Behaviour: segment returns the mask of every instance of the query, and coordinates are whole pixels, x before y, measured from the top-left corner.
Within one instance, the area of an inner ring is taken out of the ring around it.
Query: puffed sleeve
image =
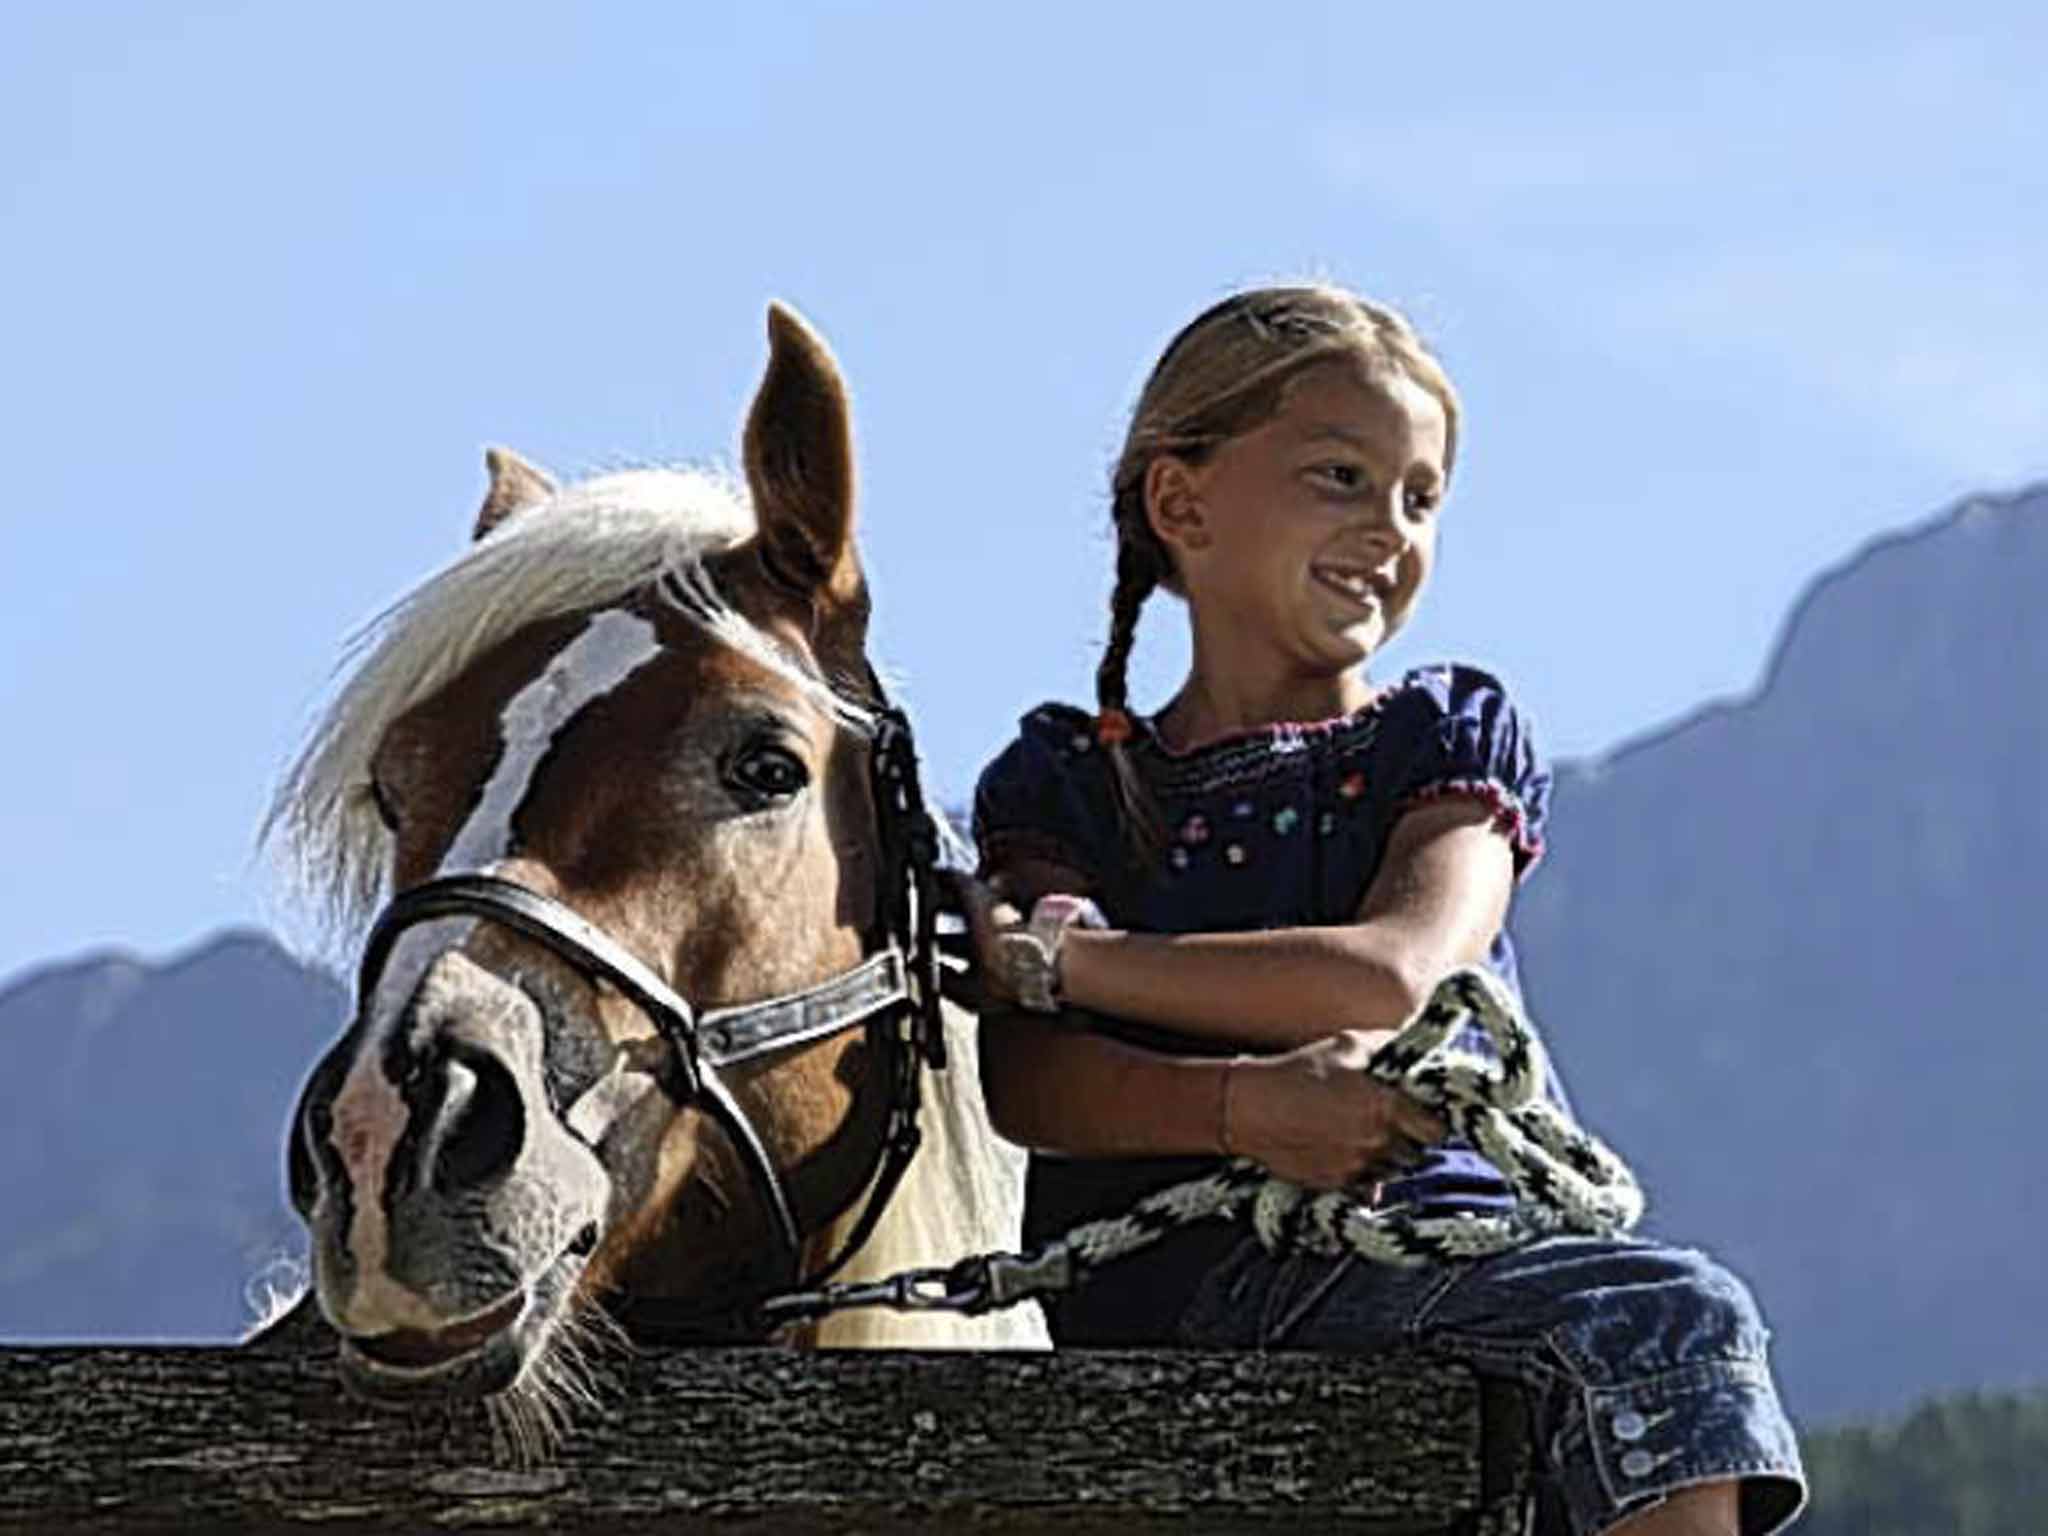
[[[977,783],[973,811],[973,831],[983,877],[1004,864],[1019,859],[1044,860],[1094,878],[1105,827],[1114,825],[1102,752],[1094,739],[1092,718],[1068,706],[1047,704],[1022,717],[1018,734],[984,769]]]
[[[1517,879],[1525,876],[1542,854],[1551,787],[1551,773],[1535,746],[1528,722],[1497,679],[1475,667],[1449,666],[1421,674],[1414,744],[1394,796],[1395,813],[1448,797],[1477,799],[1492,808],[1494,825],[1513,846]]]

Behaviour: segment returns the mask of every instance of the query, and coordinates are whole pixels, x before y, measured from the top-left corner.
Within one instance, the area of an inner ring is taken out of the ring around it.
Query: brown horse
[[[869,600],[854,542],[852,450],[846,394],[830,352],[796,316],[770,310],[771,356],[744,430],[745,488],[701,472],[613,473],[566,487],[500,450],[470,550],[393,607],[360,641],[361,659],[279,791],[269,829],[351,939],[392,892],[400,893],[370,935],[355,1019],[311,1075],[289,1135],[293,1200],[311,1231],[314,1293],[354,1389],[385,1402],[500,1394],[538,1406],[579,1379],[579,1320],[763,1294],[843,1250],[898,1121],[903,1082],[923,1087],[923,1145],[840,1279],[855,1280],[1017,1243],[1022,1161],[990,1131],[979,1094],[971,1020],[960,1014],[920,1060],[902,1021],[910,1004],[875,990],[903,965],[890,949],[891,783],[882,756],[888,721],[866,653]],[[813,1344],[1043,1344],[1032,1308],[975,1320],[867,1311],[783,1335]]]

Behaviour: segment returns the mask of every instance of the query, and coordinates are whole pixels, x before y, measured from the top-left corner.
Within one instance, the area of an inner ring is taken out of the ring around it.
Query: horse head
[[[311,1234],[314,1290],[354,1389],[387,1402],[497,1393],[572,1355],[579,1321],[620,1295],[658,1302],[754,1292],[789,1278],[791,1237],[814,1268],[836,1240],[887,1139],[900,1075],[874,1028],[778,1037],[715,1068],[688,1027],[718,1010],[807,992],[872,958],[889,925],[873,761],[879,717],[866,655],[869,597],[854,542],[852,446],[846,395],[833,357],[797,317],[771,310],[770,357],[744,432],[745,491],[701,472],[634,471],[566,486],[498,449],[471,548],[389,611],[363,638],[361,660],[280,791],[272,818],[352,925],[399,892],[372,935],[354,1019],[309,1077],[289,1132],[290,1193]],[[574,943],[510,906],[460,902],[449,891],[509,891],[583,937]]]

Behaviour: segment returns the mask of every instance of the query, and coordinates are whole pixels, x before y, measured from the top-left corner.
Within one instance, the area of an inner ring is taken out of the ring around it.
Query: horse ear
[[[550,498],[557,491],[557,483],[548,473],[508,449],[494,446],[486,448],[485,457],[490,483],[473,530],[473,541],[482,538],[508,518]]]
[[[827,346],[794,311],[774,302],[767,313],[771,355],[750,410],[744,437],[745,468],[758,515],[760,557],[772,576],[803,593],[836,604],[858,601],[864,589],[853,540],[853,454],[849,405],[838,368]]]

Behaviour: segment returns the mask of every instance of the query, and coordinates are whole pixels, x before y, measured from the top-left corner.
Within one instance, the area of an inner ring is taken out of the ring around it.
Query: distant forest
[[[1794,1527],[1798,1536],[2048,1536],[2048,1390],[2022,1395],[1971,1394],[1933,1399],[1896,1422],[1874,1428],[1853,1427],[1811,1432],[1801,1436],[1814,1492],[1809,1514]]]

